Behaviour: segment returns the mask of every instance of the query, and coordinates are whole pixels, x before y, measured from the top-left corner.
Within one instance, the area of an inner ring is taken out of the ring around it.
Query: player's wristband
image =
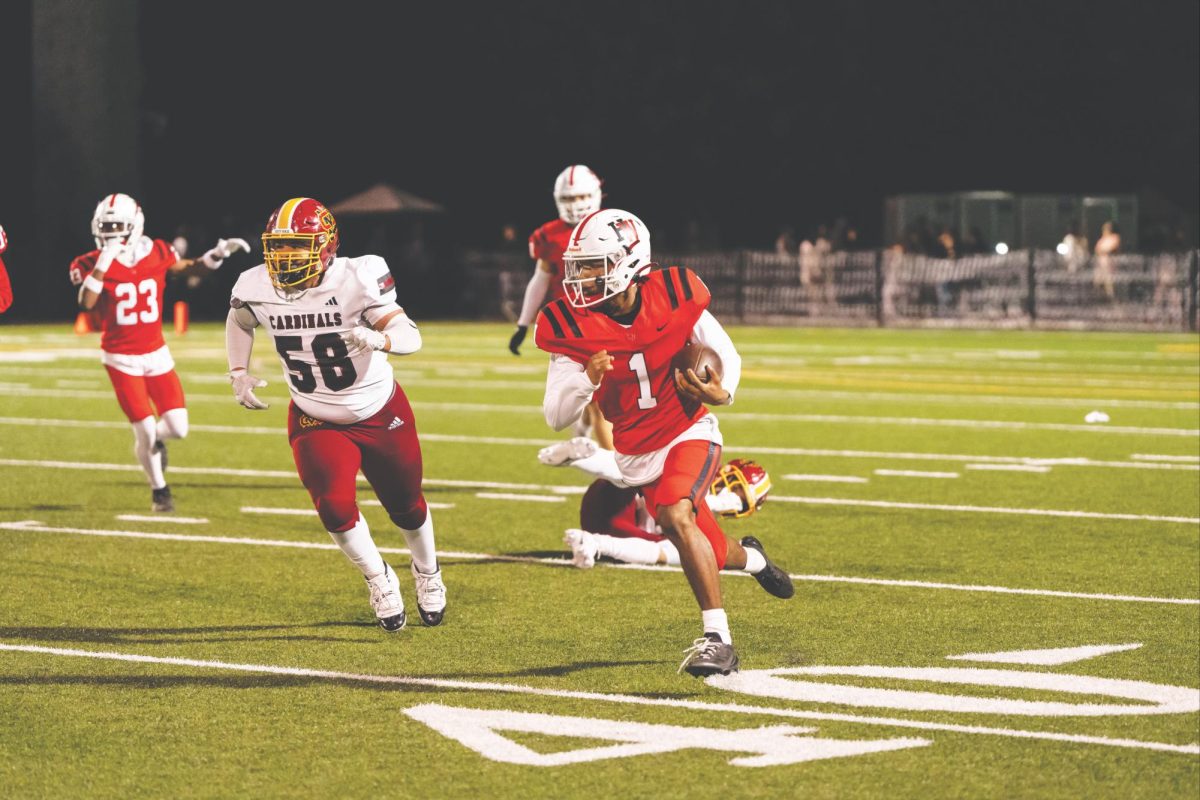
[[[103,291],[103,281],[99,279],[93,274],[89,274],[82,283],[83,288],[96,294],[101,294]]]

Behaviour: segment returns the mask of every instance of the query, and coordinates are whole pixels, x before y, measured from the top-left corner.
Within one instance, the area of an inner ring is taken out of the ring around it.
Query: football
[[[719,380],[723,378],[722,362],[718,354],[711,348],[699,343],[689,340],[681,350],[677,353],[672,362],[672,367],[682,372],[691,368],[702,381],[707,382],[710,374],[706,368]]]

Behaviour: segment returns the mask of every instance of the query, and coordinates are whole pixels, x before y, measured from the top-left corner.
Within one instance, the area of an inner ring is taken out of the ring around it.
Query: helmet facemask
[[[119,194],[108,196],[98,204],[91,221],[91,232],[98,249],[104,249],[116,241],[126,248],[134,247],[142,237],[144,228],[144,215],[138,204],[128,195]]]
[[[651,268],[651,264],[648,260],[628,255],[622,250],[604,255],[581,254],[575,255],[565,254],[563,259],[565,276],[562,283],[568,300],[575,308],[586,308],[598,305],[625,291],[637,276]]]
[[[337,225],[331,213],[320,203],[310,198],[293,198],[275,211],[261,237],[266,269],[277,294],[285,300],[294,300],[319,282],[320,277],[333,263],[340,240]]]
[[[587,216],[600,208],[602,200],[602,193],[598,188],[590,193],[555,195],[555,202],[561,219],[567,224],[576,225]]]
[[[711,494],[718,495],[725,491],[730,491],[737,495],[742,501],[741,511],[723,514],[737,518],[748,516],[756,511],[765,501],[771,489],[771,482],[766,472],[753,462],[746,463],[747,468],[752,465],[762,474],[756,483],[749,479],[739,464],[740,459],[722,466],[710,489]]]

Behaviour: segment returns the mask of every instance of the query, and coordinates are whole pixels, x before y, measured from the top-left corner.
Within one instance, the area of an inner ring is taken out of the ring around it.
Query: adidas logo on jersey
[[[393,430],[403,425],[403,421],[398,417],[394,417],[393,421],[388,425],[388,431]]]
[[[338,301],[337,301],[336,297],[331,297],[330,300],[325,303],[326,306],[334,306],[338,305]]]

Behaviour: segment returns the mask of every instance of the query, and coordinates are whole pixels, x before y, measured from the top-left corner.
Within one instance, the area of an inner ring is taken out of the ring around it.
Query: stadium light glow
[[[1004,242],[998,242],[995,246],[995,251],[997,254],[1004,255],[1008,253],[1009,249],[1008,245]]]
[[[1056,252],[1060,255],[1065,256],[1069,254],[1069,249],[1066,243],[1059,243],[1056,247]]]

